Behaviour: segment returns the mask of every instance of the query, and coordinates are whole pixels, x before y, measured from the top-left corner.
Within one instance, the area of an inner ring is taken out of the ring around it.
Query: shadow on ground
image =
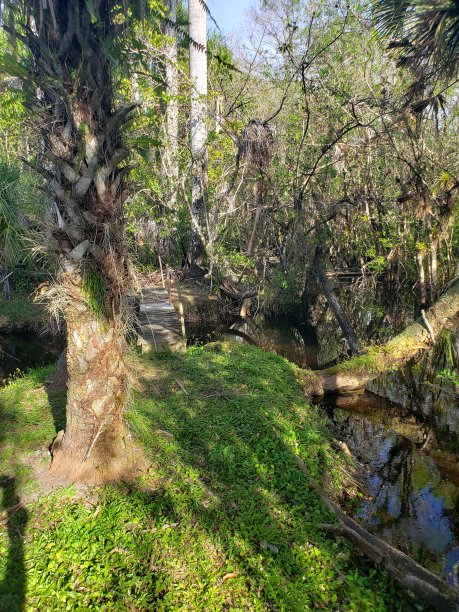
[[[26,532],[30,511],[21,500],[24,486],[30,483],[34,460],[39,461],[42,456],[47,454],[47,447],[54,434],[53,416],[56,420],[56,424],[62,424],[65,404],[65,398],[60,391],[49,395],[49,403],[42,386],[52,367],[45,367],[12,380],[8,386],[0,390],[0,537],[0,567],[0,611],[11,612],[24,610],[26,606],[27,581],[25,563],[25,554]]]
[[[256,595],[255,600],[268,608],[303,609],[307,606],[331,604],[338,592],[342,601],[349,601],[353,582],[342,583],[342,574],[349,551],[322,533],[317,525],[334,521],[315,490],[308,487],[308,477],[299,470],[296,455],[301,454],[313,480],[324,483],[326,467],[331,468],[327,438],[322,420],[315,409],[307,406],[294,374],[294,366],[276,356],[248,347],[228,352],[216,347],[189,354],[156,354],[140,379],[143,389],[137,400],[135,417],[145,419],[141,433],[146,447],[150,448],[155,471],[163,483],[161,498],[154,501],[152,511],[164,516],[165,524],[177,524],[177,529],[196,527],[196,542],[204,532],[213,549],[207,560],[209,568],[222,563],[222,570],[209,579],[219,582],[227,570],[246,577],[249,592]],[[186,538],[190,559],[194,558],[192,537]],[[337,549],[344,563],[336,562]],[[231,605],[242,605],[232,600]]]
[[[0,584],[0,610],[11,612],[21,612],[25,607],[26,583],[26,574],[24,560],[24,535],[28,517],[27,509],[21,504],[16,493],[16,479],[9,476],[0,476],[0,489],[2,494],[1,507],[6,517],[5,519],[8,538],[8,549],[4,564],[3,578]]]
[[[94,499],[42,503],[40,520],[33,519],[34,529],[27,541],[28,576],[27,605],[33,609],[55,609],[57,592],[60,606],[117,609],[277,609],[302,610],[314,607],[329,609],[352,604],[368,610],[390,596],[391,588],[385,576],[372,581],[349,562],[350,549],[323,534],[317,525],[333,520],[315,491],[308,487],[308,478],[297,466],[296,457],[299,453],[310,472],[310,479],[323,483],[331,462],[325,429],[316,409],[308,408],[290,363],[250,346],[226,350],[216,347],[212,349],[195,349],[183,354],[159,354],[136,361],[136,375],[141,387],[127,416],[135,436],[142,441],[153,465],[150,473],[135,483],[104,487]],[[21,507],[7,517],[9,545],[2,588],[9,598],[24,606],[25,586],[23,536],[28,514]],[[49,410],[51,405],[57,430],[62,428],[63,398],[49,394],[48,421],[39,438],[48,443],[54,429]],[[17,486],[9,470],[4,482],[3,507],[16,504]],[[25,427],[0,428],[10,445]],[[14,421],[15,398],[10,398],[6,418]],[[22,442],[34,449],[27,437]]]

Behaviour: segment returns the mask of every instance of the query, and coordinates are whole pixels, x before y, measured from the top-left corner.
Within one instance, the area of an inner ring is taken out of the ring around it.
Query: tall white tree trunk
[[[189,46],[190,60],[191,99],[190,112],[190,147],[192,158],[192,198],[191,203],[192,225],[191,268],[195,267],[202,252],[202,242],[199,235],[199,227],[202,221],[204,204],[204,192],[206,177],[206,151],[207,129],[206,125],[207,111],[207,67],[206,36],[206,14],[203,0],[189,0],[189,32],[190,42]]]
[[[165,51],[166,61],[166,90],[168,100],[166,110],[166,146],[164,152],[164,165],[165,173],[168,179],[168,197],[170,205],[175,207],[177,199],[177,193],[179,172],[178,155],[178,133],[179,121],[178,98],[178,59],[176,30],[175,26],[177,17],[177,0],[168,0],[168,6],[169,10],[168,15],[169,22],[167,23],[165,33],[168,39]]]

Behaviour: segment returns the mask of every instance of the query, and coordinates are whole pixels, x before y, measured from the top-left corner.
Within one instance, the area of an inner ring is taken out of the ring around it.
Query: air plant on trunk
[[[53,445],[52,469],[72,478],[103,481],[117,478],[133,463],[122,416],[128,393],[128,379],[124,355],[125,297],[131,282],[131,269],[124,242],[123,205],[123,179],[127,171],[125,162],[130,151],[123,145],[121,130],[135,111],[135,103],[115,107],[112,70],[108,51],[126,26],[127,2],[115,3],[108,0],[31,0],[9,3],[10,17],[5,26],[12,38],[22,44],[28,52],[25,60],[11,55],[6,62],[11,71],[22,79],[41,139],[41,150],[30,164],[41,174],[54,207],[54,222],[49,225],[49,244],[56,252],[59,264],[58,285],[55,289],[67,326],[67,358],[68,378],[67,421],[65,431],[59,433]]]

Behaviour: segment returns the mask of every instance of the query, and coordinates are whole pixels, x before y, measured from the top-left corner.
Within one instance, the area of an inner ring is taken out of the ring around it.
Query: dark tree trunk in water
[[[321,260],[323,257],[322,251],[318,249],[313,263],[312,270],[313,273],[317,278],[322,287],[323,291],[328,303],[330,306],[348,344],[353,355],[356,355],[360,353],[360,348],[358,339],[354,329],[351,324],[336,295],[331,284],[321,266]]]
[[[311,319],[311,311],[313,307],[316,303],[319,293],[317,279],[313,271],[313,266],[311,265],[308,269],[306,275],[305,283],[301,299],[301,307],[306,315],[306,320],[312,324]]]
[[[319,349],[319,344],[316,327],[307,323],[301,325],[297,328],[303,340],[306,351],[305,352],[307,367],[313,369],[317,369],[318,365]]]

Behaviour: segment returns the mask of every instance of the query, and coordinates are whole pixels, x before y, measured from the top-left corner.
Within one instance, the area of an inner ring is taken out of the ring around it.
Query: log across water
[[[343,512],[337,504],[325,496],[322,490],[319,490],[315,483],[309,482],[310,486],[318,491],[323,501],[339,521],[339,525],[321,525],[324,530],[336,535],[344,537],[349,540],[366,556],[378,565],[384,567],[402,587],[408,590],[415,595],[417,599],[428,605],[434,610],[444,612],[459,611],[459,589],[447,583],[417,563],[411,558],[368,531],[353,519]],[[297,457],[297,464],[302,472],[309,477],[306,467],[301,458]]]
[[[431,348],[432,344],[432,331],[436,338],[445,327],[454,325],[458,321],[459,307],[459,278],[457,278],[439,300],[421,317],[384,345],[370,348],[366,354],[360,355],[331,368],[315,371],[304,370],[299,376],[299,381],[308,396],[315,397],[330,393],[354,391],[365,387],[368,383],[384,373],[399,368],[423,350]],[[425,319],[429,321],[430,331],[425,324]]]

